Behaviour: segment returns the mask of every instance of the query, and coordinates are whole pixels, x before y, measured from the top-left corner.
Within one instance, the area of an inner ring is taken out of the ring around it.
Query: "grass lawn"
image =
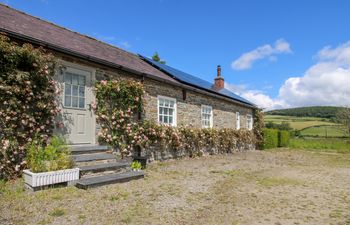
[[[193,159],[185,159],[151,164],[146,171],[147,175],[145,179],[107,186],[86,191],[72,187],[55,189],[32,193],[24,192],[22,182],[0,183],[0,224],[250,224],[350,224],[350,154],[324,153],[307,151],[282,149],[278,150],[242,152],[231,155],[212,156]]]

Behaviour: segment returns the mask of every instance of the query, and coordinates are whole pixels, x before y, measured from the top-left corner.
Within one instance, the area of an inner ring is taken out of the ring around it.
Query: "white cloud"
[[[254,62],[261,59],[267,58],[271,61],[276,61],[277,57],[274,55],[285,53],[291,53],[292,51],[290,48],[290,44],[286,41],[282,39],[278,39],[274,44],[274,46],[269,45],[271,44],[266,44],[262,46],[260,46],[253,50],[249,52],[243,54],[236,60],[232,62],[231,67],[236,70],[243,70],[251,68]]]
[[[227,83],[225,83],[225,88],[235,93],[248,100],[257,105],[261,108],[266,109],[271,109],[282,108],[286,105],[285,104],[284,102],[278,99],[273,99],[269,96],[263,93],[262,91],[258,90],[251,90],[247,89],[245,85],[235,85]]]
[[[318,62],[307,70],[303,77],[292,77],[286,80],[284,84],[280,89],[278,98],[285,99],[288,104],[294,106],[319,105],[340,105],[342,106],[350,104],[350,41],[333,49],[328,46],[322,49],[317,55]]]
[[[344,106],[350,106],[350,40],[349,42],[342,44],[335,48],[328,46],[319,51],[316,56],[317,61],[302,76],[296,77],[289,77],[279,89],[279,94],[276,98],[272,98],[262,92],[263,91],[242,89],[238,91],[228,85],[226,87],[244,97],[263,108],[270,109],[319,105]]]

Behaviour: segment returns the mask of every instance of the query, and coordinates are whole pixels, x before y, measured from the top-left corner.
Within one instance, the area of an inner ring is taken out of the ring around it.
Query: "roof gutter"
[[[192,86],[180,83],[175,82],[155,76],[151,74],[145,73],[114,63],[109,62],[105,60],[103,60],[87,55],[81,54],[71,50],[65,48],[59,47],[61,46],[51,44],[32,37],[14,32],[6,29],[0,28],[0,32],[6,33],[8,36],[24,41],[28,41],[34,44],[36,44],[58,52],[59,52],[73,56],[106,66],[119,69],[152,79],[158,81],[190,90],[199,93],[228,101],[251,108],[256,109],[257,107],[253,105],[246,104],[244,103],[222,95],[219,93],[214,94],[206,90],[206,91],[200,89]]]

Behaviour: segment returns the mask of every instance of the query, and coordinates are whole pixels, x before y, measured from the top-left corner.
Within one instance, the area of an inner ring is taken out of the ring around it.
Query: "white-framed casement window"
[[[158,123],[162,124],[166,124],[174,126],[176,126],[176,99],[168,97],[162,96],[158,96]]]
[[[201,108],[201,116],[202,128],[212,128],[213,126],[213,116],[212,107],[207,105],[202,105]]]
[[[236,129],[239,130],[240,128],[240,113],[238,112],[236,112]]]
[[[252,130],[253,128],[253,119],[252,115],[248,114],[247,115],[247,128],[248,130]]]

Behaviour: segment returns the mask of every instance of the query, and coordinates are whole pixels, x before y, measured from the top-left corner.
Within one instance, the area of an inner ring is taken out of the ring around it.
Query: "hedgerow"
[[[264,129],[263,132],[264,141],[263,144],[263,149],[277,148],[278,146],[278,130],[272,129]]]
[[[288,131],[283,130],[279,130],[278,135],[278,147],[287,147],[289,143],[290,137],[290,132]]]

